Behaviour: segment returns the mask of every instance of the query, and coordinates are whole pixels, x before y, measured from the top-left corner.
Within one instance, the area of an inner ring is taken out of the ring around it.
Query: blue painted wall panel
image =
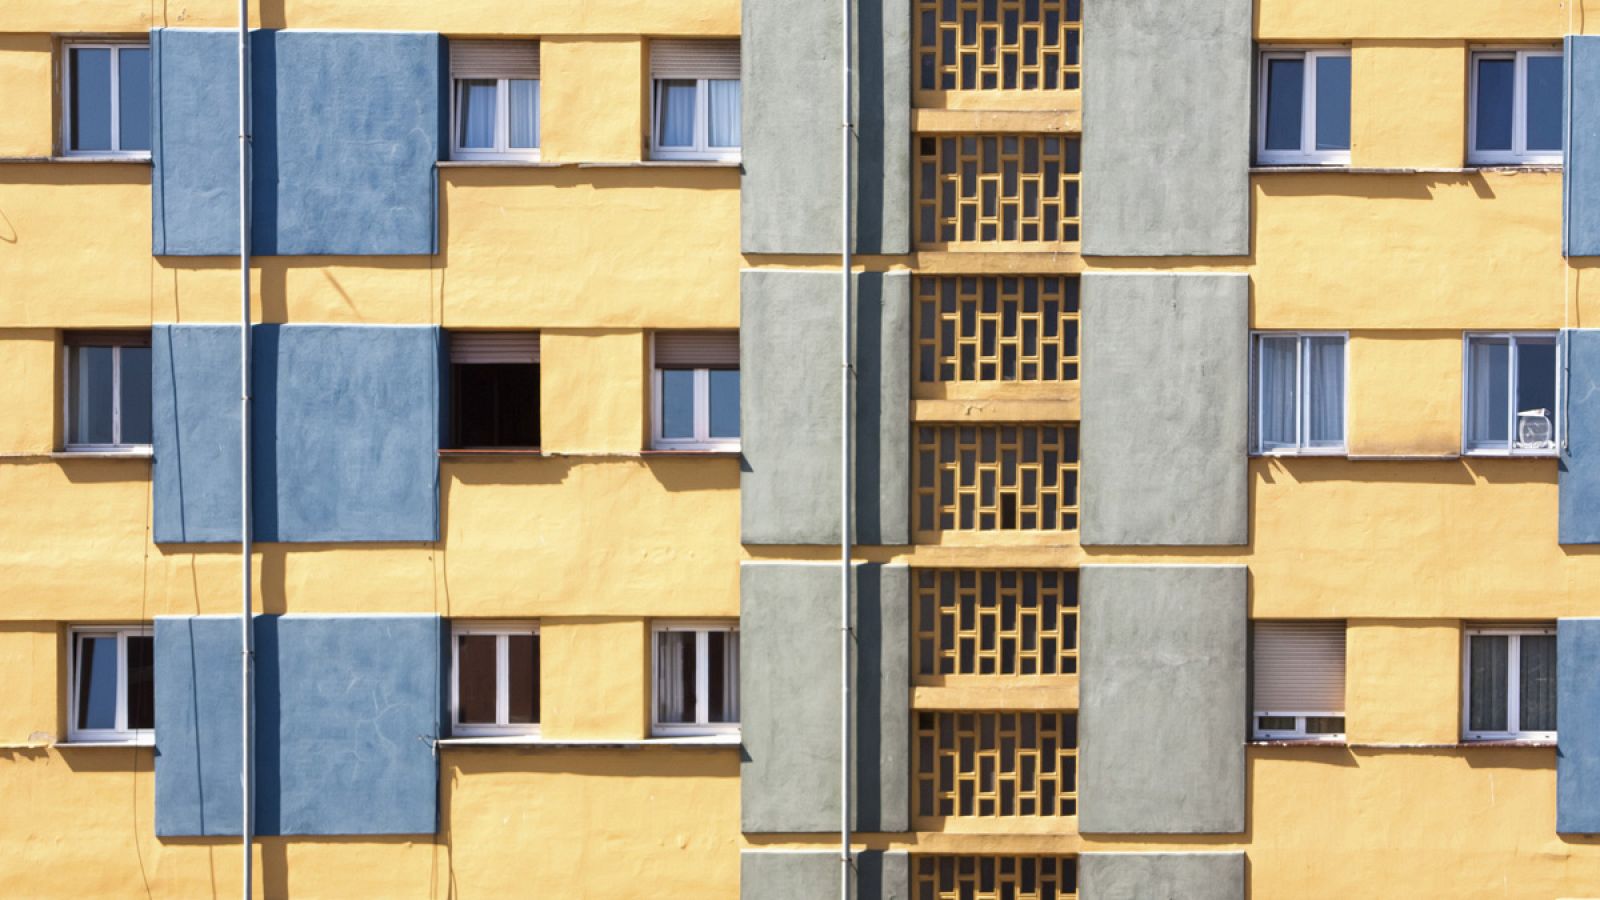
[[[241,786],[240,630],[238,617],[156,617],[154,630],[155,646],[155,824],[157,836],[212,836],[241,834]]]
[[[1600,619],[1559,619],[1557,629],[1557,721],[1558,737],[1557,770],[1557,833],[1600,834],[1600,680],[1594,676],[1600,669]]]
[[[153,496],[154,541],[161,543],[238,541],[240,528],[239,385],[239,327],[223,325],[155,325],[152,330]]]
[[[217,255],[238,253],[238,203],[237,34],[232,31],[158,28],[151,30],[153,255]]]
[[[1565,410],[1566,446],[1563,450],[1558,473],[1559,493],[1558,539],[1561,544],[1600,544],[1600,329],[1570,329],[1561,334],[1566,359]]]
[[[1600,256],[1600,36],[1568,35],[1564,47],[1565,163],[1563,177],[1563,253],[1568,256]]]

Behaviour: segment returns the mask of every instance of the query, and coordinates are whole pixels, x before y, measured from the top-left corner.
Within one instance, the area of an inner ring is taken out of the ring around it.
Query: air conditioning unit
[[[1555,444],[1552,413],[1549,409],[1540,408],[1517,412],[1516,449],[1555,449]]]

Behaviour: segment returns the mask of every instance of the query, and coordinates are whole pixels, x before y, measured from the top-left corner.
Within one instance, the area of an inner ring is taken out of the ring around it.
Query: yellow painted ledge
[[[1082,97],[1080,90],[1045,91],[1041,90],[990,90],[942,91],[915,89],[913,95],[914,113],[918,111],[1004,111],[1066,113],[1076,119],[1081,115]]]
[[[912,109],[912,131],[920,134],[979,133],[1080,133],[1082,129],[1081,113],[1078,108],[1066,109],[1018,109],[1014,110],[988,109]]]
[[[917,422],[965,424],[969,423],[1076,422],[1081,418],[1079,401],[1075,390],[1070,398],[1049,400],[1045,399],[998,398],[988,399],[917,399],[913,401],[913,420]]]
[[[1049,711],[1076,710],[1079,704],[1079,681],[1076,675],[1060,676],[945,676],[941,678],[919,677],[912,689],[912,708],[919,710],[959,710]]]

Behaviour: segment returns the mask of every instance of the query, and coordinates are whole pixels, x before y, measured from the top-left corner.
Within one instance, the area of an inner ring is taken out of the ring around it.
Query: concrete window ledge
[[[132,748],[154,748],[155,741],[151,738],[132,741],[113,742],[109,741],[69,741],[55,742],[50,745],[57,749],[95,749]]]
[[[722,160],[642,160],[638,161],[588,162],[576,163],[579,169],[615,168],[660,168],[737,169],[742,167],[742,161]]]
[[[1255,165],[1249,168],[1250,174],[1302,174],[1315,173],[1361,175],[1425,175],[1518,174],[1562,172],[1563,165],[1534,165],[1526,166],[1496,165],[1453,167],[1362,167],[1331,165],[1289,165],[1275,166]]]
[[[1334,740],[1306,739],[1308,740],[1254,740],[1246,742],[1246,747],[1289,748],[1332,748],[1347,749],[1352,746],[1344,740]]]
[[[666,737],[631,740],[602,740],[548,739],[535,736],[509,736],[448,738],[435,741],[435,746],[447,748],[481,748],[502,747],[536,749],[626,749],[633,750],[654,749],[737,748],[742,744],[740,735],[711,735],[686,737]]]
[[[482,459],[489,460],[513,458],[539,458],[547,455],[538,448],[521,448],[509,449],[440,449],[437,454],[441,458],[466,459]]]
[[[101,156],[49,156],[27,157],[0,157],[0,164],[34,164],[115,165],[134,165],[148,167],[152,165],[151,157]]]
[[[571,165],[570,163],[550,162],[535,160],[441,160],[436,163],[437,167],[442,169],[455,168],[558,168]]]
[[[740,450],[706,450],[684,449],[648,449],[641,451],[641,457],[655,457],[712,458],[737,459],[742,455]]]
[[[101,460],[108,459],[150,461],[154,457],[151,449],[145,449],[120,451],[112,450],[74,450],[56,451],[48,454],[49,458],[58,460],[91,459]]]

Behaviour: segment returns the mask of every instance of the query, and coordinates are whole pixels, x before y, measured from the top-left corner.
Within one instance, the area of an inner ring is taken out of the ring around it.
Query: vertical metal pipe
[[[251,288],[250,279],[251,233],[250,111],[249,0],[240,0],[238,18],[239,239],[240,243],[240,348],[241,572],[241,704],[242,708],[241,747],[241,801],[242,897],[249,900],[253,893],[253,652],[251,437]]]
[[[852,5],[851,0],[841,0],[842,73],[841,82],[841,305],[840,309],[841,369],[841,440],[840,453],[841,475],[840,515],[840,732],[841,736],[840,795],[840,900],[850,900],[851,868],[851,808],[850,785],[851,755],[851,629],[852,477],[851,454],[852,437],[851,294],[852,180]]]

